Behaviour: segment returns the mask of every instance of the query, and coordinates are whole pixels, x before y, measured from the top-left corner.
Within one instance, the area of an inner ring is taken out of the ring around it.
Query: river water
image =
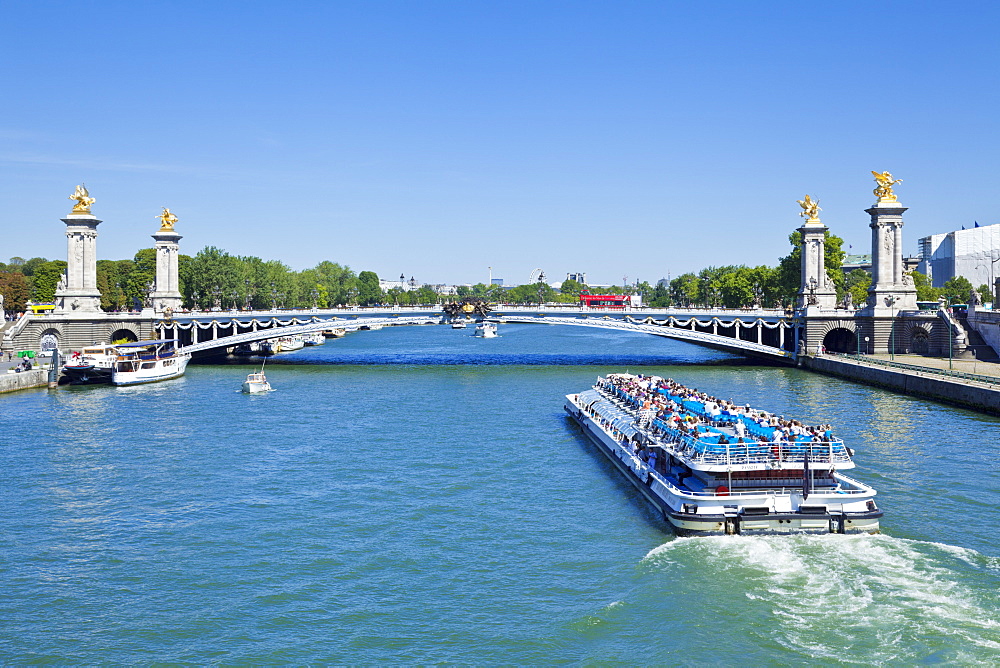
[[[27,391],[1,396],[4,464],[0,537],[0,662],[100,662],[593,664],[997,664],[1000,660],[1000,549],[995,538],[1000,500],[999,419],[791,369],[746,365],[724,354],[641,334],[553,326],[505,325],[498,339],[482,340],[446,327],[402,327],[359,333],[271,360],[266,371],[276,391],[260,397],[238,393],[250,365],[192,365],[183,379],[130,388],[86,387]],[[815,423],[828,422],[857,452],[854,476],[876,486],[885,516],[881,536],[678,538],[562,413],[563,395],[588,388],[598,374],[625,370],[668,376],[696,388]]]

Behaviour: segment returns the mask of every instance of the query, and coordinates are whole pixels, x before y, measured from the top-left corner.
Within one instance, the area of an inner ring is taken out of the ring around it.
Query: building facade
[[[919,240],[920,262],[918,269],[929,277],[933,287],[942,287],[949,279],[962,275],[977,287],[984,284],[992,285],[1000,273],[1000,224],[993,224],[928,236]]]

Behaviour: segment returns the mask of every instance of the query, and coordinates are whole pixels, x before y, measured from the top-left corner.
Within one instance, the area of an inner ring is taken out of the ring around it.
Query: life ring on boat
[[[780,459],[780,448],[778,445],[774,445],[771,449],[772,456],[776,459]]]
[[[724,485],[718,485],[715,490],[716,495],[721,496],[728,496],[730,491],[729,488]]]

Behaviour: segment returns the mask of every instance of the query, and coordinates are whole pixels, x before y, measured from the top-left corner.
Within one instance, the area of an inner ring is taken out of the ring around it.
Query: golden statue
[[[77,185],[75,191],[68,199],[77,201],[72,210],[72,214],[91,214],[90,205],[96,201],[95,198],[90,197],[85,185]]]
[[[178,219],[174,214],[172,214],[168,208],[164,207],[162,213],[154,218],[161,220],[161,226],[160,231],[172,231]]]
[[[806,222],[821,222],[818,216],[818,212],[821,210],[819,206],[819,200],[812,200],[808,194],[804,196],[804,200],[796,200],[803,210],[799,215],[806,218]]]
[[[880,173],[871,171],[878,185],[872,192],[877,197],[879,202],[894,202],[898,199],[893,192],[892,186],[902,182],[902,179],[893,179],[892,175],[887,171]]]

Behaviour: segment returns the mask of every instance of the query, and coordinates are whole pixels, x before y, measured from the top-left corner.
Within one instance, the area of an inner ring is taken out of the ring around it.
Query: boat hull
[[[266,393],[272,390],[269,383],[244,382],[242,388],[242,393],[253,394]]]
[[[112,380],[112,370],[107,367],[100,367],[92,365],[80,366],[65,365],[62,369],[63,375],[67,384],[75,385],[98,384],[110,384]]]
[[[745,535],[840,534],[878,533],[882,512],[876,509],[850,512],[830,512],[828,501],[835,501],[835,495],[824,492],[809,495],[808,502],[800,500],[798,512],[792,510],[792,492],[779,493],[774,490],[762,490],[758,493],[744,493],[737,503],[736,496],[686,493],[666,484],[661,476],[655,475],[622,448],[620,444],[575,402],[574,395],[568,395],[564,409],[591,442],[605,455],[646,500],[656,508],[678,536]],[[783,500],[788,502],[788,512],[776,509]]]

